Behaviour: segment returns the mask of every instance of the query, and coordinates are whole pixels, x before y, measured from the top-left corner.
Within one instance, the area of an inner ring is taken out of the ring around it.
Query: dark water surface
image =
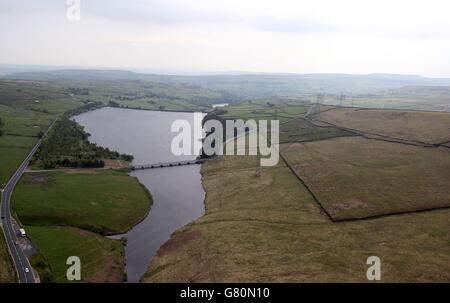
[[[146,272],[152,258],[163,243],[167,241],[175,230],[189,223],[203,215],[204,211],[204,192],[201,182],[200,165],[192,165],[188,166],[160,168],[156,169],[132,171],[131,175],[137,177],[141,183],[149,189],[153,197],[153,205],[149,214],[146,218],[127,233],[116,237],[124,236],[128,238],[126,249],[126,271],[129,282],[138,282],[142,275]],[[114,108],[104,108],[81,114],[73,118],[80,124],[84,126],[86,131],[91,134],[90,141],[120,152],[134,155],[133,164],[145,164],[169,161],[194,159],[196,156],[174,156],[171,151],[171,141],[176,134],[170,131],[172,122],[177,119],[185,119],[193,125],[194,117],[193,113],[146,111]]]

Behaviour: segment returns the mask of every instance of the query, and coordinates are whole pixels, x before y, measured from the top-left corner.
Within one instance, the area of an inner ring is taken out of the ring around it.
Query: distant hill
[[[201,87],[225,93],[236,97],[242,100],[256,98],[285,97],[298,97],[312,95],[321,92],[325,94],[338,94],[343,93],[347,95],[370,94],[377,93],[391,89],[398,89],[403,87],[434,86],[450,86],[450,79],[444,78],[430,78],[414,75],[378,74],[357,75],[347,74],[272,74],[268,73],[231,75],[202,75],[194,76],[145,74],[122,70],[63,69],[65,70],[21,72],[7,74],[1,78],[8,79],[46,81],[57,80],[133,80],[154,81],[160,83],[190,85]]]
[[[249,98],[286,97],[293,97],[314,94],[321,92],[325,94],[338,94],[342,93],[350,95],[374,93],[389,89],[396,89],[404,86],[443,85],[450,85],[450,79],[440,79],[428,78],[420,76],[410,75],[373,74],[363,75],[334,74],[245,74],[241,75],[192,76],[175,76],[153,75],[152,79],[159,81],[187,83],[201,86],[217,90],[225,91],[244,99]]]
[[[398,94],[409,95],[407,94],[421,95],[425,96],[426,95],[439,95],[442,97],[450,98],[450,86],[405,86],[391,91],[392,94]]]
[[[128,80],[141,79],[145,78],[145,75],[132,72],[128,71],[118,70],[94,70],[74,69],[72,70],[62,70],[44,71],[22,72],[8,74],[2,77],[4,78],[18,80],[50,81],[53,80]]]

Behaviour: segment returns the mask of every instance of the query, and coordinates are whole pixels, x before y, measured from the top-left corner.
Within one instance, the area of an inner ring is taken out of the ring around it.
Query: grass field
[[[0,283],[8,283],[15,282],[15,272],[11,262],[10,261],[9,253],[6,244],[5,239],[3,235],[3,232],[0,228]]]
[[[450,227],[450,211],[439,211],[355,222],[331,223],[319,210],[314,201],[303,186],[281,162],[278,167],[264,168],[260,177],[255,176],[256,161],[248,157],[222,157],[202,165],[203,182],[206,192],[206,215],[191,224],[177,231],[167,243],[162,246],[150,266],[143,282],[344,282],[366,281],[366,259],[374,254],[382,259],[382,282],[397,281],[450,281],[450,235],[447,231]]]
[[[450,282],[450,233],[450,210],[440,210],[383,217],[375,219],[334,223],[330,220],[300,181],[281,160],[277,167],[263,167],[259,173],[257,158],[248,156],[223,156],[202,165],[203,185],[206,191],[205,216],[178,230],[159,250],[142,280],[146,282],[366,282],[367,260],[368,256],[379,256],[382,263],[382,282]],[[426,148],[366,139],[353,136],[321,123],[319,128],[300,118],[282,125],[281,140],[292,142],[310,140],[315,142],[281,144],[281,152],[302,177],[307,174],[306,183],[310,185],[312,179],[318,186],[312,188],[316,196],[328,199],[326,206],[337,218],[358,217],[401,210],[410,210],[433,206],[448,205],[449,151],[444,148]],[[407,127],[402,133],[415,135]]]
[[[348,137],[300,144],[296,143],[282,145],[281,152],[286,159],[290,163],[334,219],[362,218],[368,216],[441,207],[450,206],[450,190],[447,183],[450,178],[450,150],[443,148],[436,149],[365,139],[361,137]]]
[[[0,187],[2,187],[24,159],[36,142],[37,142],[38,138],[31,137],[11,136],[6,135],[0,137]]]
[[[19,107],[8,107],[0,105],[0,116],[5,123],[4,130],[5,135],[22,136],[37,137],[40,131],[45,131],[50,124],[55,118],[56,116],[52,114],[43,113]]]
[[[226,113],[221,116],[225,119],[242,119],[247,120],[251,119],[258,120],[278,120],[282,122],[290,120],[294,118],[302,116],[307,110],[309,106],[305,103],[294,101],[272,100],[253,100],[251,103],[247,102],[242,103],[225,107]]]
[[[374,108],[378,108],[410,110],[422,110],[443,111],[450,112],[450,90],[449,86],[412,86],[408,85],[403,87],[394,89],[382,90],[375,93],[365,94],[359,94],[350,96],[343,101],[341,105],[348,106]],[[338,95],[327,96],[325,102],[328,104],[337,105],[341,104],[341,102]]]
[[[169,99],[165,100],[157,99],[155,100],[149,99],[145,100],[122,100],[118,102],[122,107],[135,108],[139,109],[152,110],[170,110],[177,111],[175,110],[184,111],[206,111],[211,109],[211,106],[201,105],[197,105],[190,103],[185,102],[178,100],[171,100]]]
[[[388,110],[356,109],[354,108],[340,108],[333,110],[329,110],[318,115],[317,119],[332,123],[339,126],[358,130],[364,132],[382,135],[404,140],[422,142],[432,144],[441,143],[450,140],[450,113],[426,112],[410,111]]]
[[[66,273],[68,266],[66,263],[68,257],[73,256],[79,257],[81,262],[81,280],[85,282],[122,282],[124,276],[123,263],[124,251],[122,243],[118,240],[114,240],[103,237],[96,234],[73,228],[59,227],[25,226],[29,236],[40,253],[31,258],[32,266],[38,270],[42,282],[69,282],[66,277]]]
[[[25,174],[14,192],[12,200],[13,209],[24,225],[43,226],[72,226],[103,234],[120,233],[126,231],[143,218],[147,213],[151,204],[148,192],[133,178],[129,177],[127,172],[107,170],[92,170],[86,171],[80,170],[71,172],[35,172]]]
[[[350,132],[332,127],[328,126],[320,127],[311,123],[307,120],[303,118],[297,118],[299,119],[292,120],[285,123],[280,126],[280,143],[293,142],[301,142],[306,141],[321,140],[329,138],[345,136],[353,136],[354,134]]]
[[[6,182],[12,174],[17,168],[34,145],[38,140],[38,133],[46,130],[54,118],[54,116],[28,110],[0,105],[0,118],[4,121],[5,125],[3,129],[5,134],[0,137],[0,185]]]

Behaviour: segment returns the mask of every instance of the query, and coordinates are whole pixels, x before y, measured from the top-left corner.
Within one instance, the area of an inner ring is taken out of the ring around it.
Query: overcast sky
[[[374,1],[356,0],[209,0],[81,0],[81,21],[69,21],[67,17],[68,0],[0,0],[0,63],[81,66],[204,71],[288,72],[296,73],[327,72],[346,73],[399,73],[450,77],[450,5],[444,0],[378,0]]]

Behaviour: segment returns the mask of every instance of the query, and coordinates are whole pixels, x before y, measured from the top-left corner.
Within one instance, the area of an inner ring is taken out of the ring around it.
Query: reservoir
[[[146,272],[151,260],[161,245],[167,241],[175,230],[189,223],[203,215],[204,211],[204,198],[205,194],[201,182],[200,165],[188,165],[188,166],[160,168],[134,171],[130,174],[136,177],[151,193],[153,197],[153,204],[147,217],[125,234],[116,236],[115,238],[127,237],[126,251],[126,269],[128,282],[138,282],[142,275]],[[124,109],[107,107],[78,115],[73,118],[92,136],[88,139],[92,142],[119,152],[134,155],[133,165],[184,160],[193,160],[197,156],[174,156],[171,150],[171,143],[176,134],[171,132],[171,126],[174,121],[180,119],[189,121],[194,132],[194,114],[183,112],[166,112]]]

